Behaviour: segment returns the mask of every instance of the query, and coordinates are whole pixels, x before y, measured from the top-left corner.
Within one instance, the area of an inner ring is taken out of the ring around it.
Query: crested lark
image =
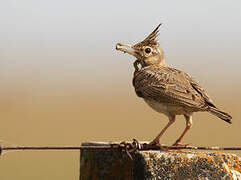
[[[133,45],[119,43],[116,45],[116,49],[125,53],[132,55],[138,59],[134,63],[135,70],[133,80],[133,84],[137,96],[143,98],[146,103],[152,108],[158,112],[165,114],[169,119],[168,123],[150,144],[159,144],[160,137],[161,137],[171,124],[175,123],[175,115],[184,115],[186,122],[186,127],[181,135],[173,145],[175,146],[180,145],[181,140],[192,125],[192,116],[194,112],[202,111],[206,111],[211,113],[223,120],[231,124],[232,117],[228,114],[218,109],[202,87],[187,74],[185,72],[169,67],[166,63],[164,57],[164,53],[157,41],[160,23],[155,30],[147,37],[143,41]]]

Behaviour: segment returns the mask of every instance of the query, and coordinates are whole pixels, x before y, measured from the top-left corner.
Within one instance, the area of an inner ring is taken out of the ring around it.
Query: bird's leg
[[[186,127],[181,135],[176,141],[173,145],[174,146],[182,146],[182,145],[181,143],[180,145],[180,143],[184,136],[191,127],[192,125],[192,116],[190,115],[184,115],[184,116],[186,120]],[[184,145],[183,146],[187,146],[188,145]]]
[[[160,138],[165,132],[169,127],[169,126],[175,122],[175,115],[171,115],[173,116],[169,116],[169,122],[168,123],[157,136],[154,140],[149,143],[151,145],[160,145]]]

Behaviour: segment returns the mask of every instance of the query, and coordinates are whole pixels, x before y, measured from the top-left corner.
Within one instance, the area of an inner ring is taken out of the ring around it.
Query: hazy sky
[[[217,72],[217,78],[223,75],[223,71],[233,73],[233,79],[240,75],[241,60],[241,2],[237,0],[230,1],[226,0],[208,0],[198,1],[188,0],[180,1],[176,0],[150,1],[78,1],[44,0],[40,1],[32,0],[7,0],[1,2],[0,11],[0,73],[2,79],[7,81],[24,79],[47,78],[54,82],[58,79],[68,81],[80,78],[90,71],[95,71],[102,80],[111,73],[116,73],[120,77],[124,73],[131,73],[133,70],[132,66],[133,58],[115,51],[114,47],[117,42],[135,43],[144,39],[160,22],[164,25],[161,27],[159,39],[165,51],[168,64],[184,70],[196,76],[202,74]]]
[[[77,145],[84,141],[125,141],[135,138],[141,141],[151,140],[167,122],[167,118],[151,110],[141,99],[136,97],[131,82],[134,69],[132,65],[134,58],[115,50],[116,43],[120,42],[133,44],[144,39],[159,23],[163,23],[160,30],[159,40],[166,54],[166,62],[170,65],[189,73],[204,87],[221,109],[226,111],[233,116],[233,126],[228,125],[207,113],[197,113],[194,118],[195,124],[183,141],[191,145],[234,146],[240,146],[240,142],[241,62],[241,0],[162,0],[158,1],[124,0],[117,1],[65,0],[0,0],[0,112],[1,116],[0,137],[0,143],[22,145]],[[42,179],[46,177],[50,179],[77,179],[79,167],[79,152],[73,153],[51,152],[15,152],[1,156],[0,167],[0,179]],[[172,144],[184,129],[185,123],[183,117],[178,117],[176,122],[162,139],[162,143]]]

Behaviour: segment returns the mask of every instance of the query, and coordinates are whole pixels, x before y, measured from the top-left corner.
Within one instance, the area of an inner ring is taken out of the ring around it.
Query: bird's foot
[[[153,146],[161,146],[160,142],[158,141],[160,140],[155,139],[148,144],[148,145]]]
[[[162,146],[159,141],[160,140],[155,139],[148,144],[146,144],[146,149],[153,150],[157,150],[168,151],[168,148],[166,146]]]
[[[179,142],[175,142],[172,146],[185,147],[189,146],[191,144],[182,144]]]

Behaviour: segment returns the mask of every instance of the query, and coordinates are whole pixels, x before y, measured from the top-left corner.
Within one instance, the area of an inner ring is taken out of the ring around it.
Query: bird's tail
[[[210,107],[209,105],[208,111],[210,112],[221,119],[231,124],[232,124],[231,118],[232,120],[232,118],[229,114],[222,111],[214,107]]]

